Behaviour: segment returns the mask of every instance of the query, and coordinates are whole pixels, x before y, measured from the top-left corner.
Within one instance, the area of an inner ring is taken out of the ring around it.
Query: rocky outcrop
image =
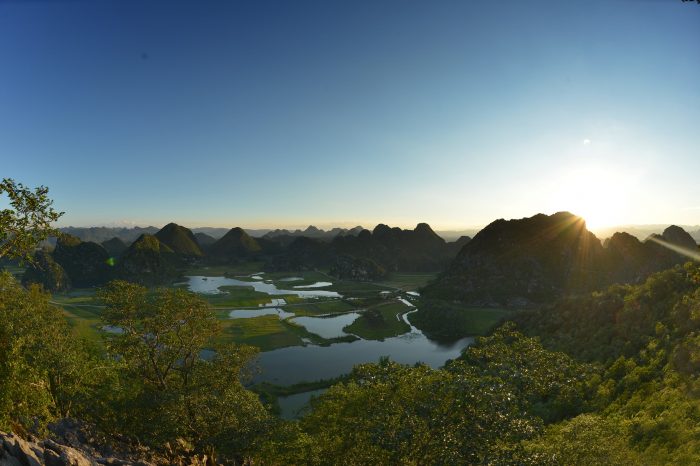
[[[127,460],[111,457],[96,456],[88,452],[63,444],[51,439],[39,440],[31,438],[27,440],[22,438],[15,434],[0,432],[0,466],[95,466],[99,465],[138,466],[149,466],[154,463],[137,460],[138,461]]]

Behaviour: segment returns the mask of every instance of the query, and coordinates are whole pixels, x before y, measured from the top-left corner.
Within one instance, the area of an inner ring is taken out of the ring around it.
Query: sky
[[[280,227],[389,224],[408,227],[426,221],[438,230],[483,226],[498,218],[517,218],[565,210],[584,216],[591,227],[619,224],[700,224],[700,4],[677,0],[527,2],[517,1],[213,1],[0,0],[0,174],[30,186],[47,185],[58,209],[66,212],[59,225],[161,225],[173,221],[188,226]]]

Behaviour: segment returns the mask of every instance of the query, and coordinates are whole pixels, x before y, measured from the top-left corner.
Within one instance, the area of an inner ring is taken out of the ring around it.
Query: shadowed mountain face
[[[50,292],[59,292],[67,290],[71,288],[70,279],[63,268],[53,260],[51,254],[43,250],[38,250],[34,257],[34,261],[29,264],[22,278],[22,283],[25,287],[31,284],[38,284],[42,285],[44,289]]]
[[[422,223],[412,230],[404,230],[380,224],[371,232],[364,229],[354,236],[351,231],[337,233],[332,241],[307,236],[275,235],[254,239],[240,228],[234,228],[218,241],[207,248],[207,261],[214,263],[229,263],[252,259],[264,261],[266,270],[304,270],[327,267],[341,271],[343,276],[360,277],[373,277],[392,271],[439,271],[444,269],[457,252],[457,248],[468,242],[470,238],[462,238],[459,243],[447,243],[432,230],[429,225]],[[321,231],[310,226],[305,232],[316,233]]]
[[[435,295],[482,305],[511,304],[546,301],[566,290],[585,290],[599,285],[603,262],[603,248],[599,240],[587,230],[583,219],[567,212],[562,212],[549,216],[539,214],[533,217],[516,220],[497,220],[482,230],[462,249],[449,268],[436,283],[426,289],[426,295]]]
[[[371,260],[388,271],[438,271],[443,269],[455,255],[455,250],[432,230],[428,224],[420,223],[412,230],[403,230],[396,227],[392,228],[383,224],[377,225],[372,232],[364,230],[356,236],[343,236],[337,237],[332,241],[331,246],[335,254]]]
[[[111,276],[110,266],[108,264],[109,255],[105,249],[99,244],[91,242],[83,242],[79,239],[69,235],[65,235],[58,239],[53,255],[53,259],[63,268],[70,279],[73,286],[78,287],[88,287],[102,284],[109,280]]]
[[[518,306],[549,301],[562,295],[597,289],[615,282],[630,283],[639,282],[652,273],[685,261],[683,256],[651,240],[642,243],[627,233],[617,233],[602,246],[598,238],[586,229],[584,220],[565,211],[550,216],[539,214],[533,217],[515,220],[497,220],[482,230],[462,250],[446,271],[432,284],[425,289],[424,296],[463,301],[475,305],[505,305]],[[671,226],[658,239],[689,250],[698,250],[694,240],[679,227]]]
[[[202,232],[194,233],[195,238],[202,249],[202,250],[206,250],[210,246],[214,244],[217,240],[214,237]]]
[[[183,257],[190,258],[202,257],[203,253],[193,233],[188,229],[174,223],[169,223],[154,235],[162,243],[166,245],[176,254]]]
[[[130,281],[147,285],[153,285],[165,283],[177,276],[176,266],[179,262],[175,253],[170,247],[162,243],[156,236],[144,234],[135,241],[125,252],[117,265],[116,275],[120,278]]]
[[[281,241],[287,244],[291,243],[295,237],[304,237],[329,241],[338,236],[344,236],[349,235],[354,236],[364,229],[360,225],[350,229],[340,228],[336,227],[326,231],[312,225],[303,230],[296,230],[292,231],[285,229],[279,229],[273,230],[265,234],[262,238]]]
[[[111,257],[119,257],[128,248],[127,244],[118,237],[115,237],[101,243],[102,245]]]
[[[208,248],[208,255],[211,261],[219,263],[224,263],[237,262],[249,259],[259,253],[262,249],[258,241],[247,234],[243,229],[237,227],[232,229]]]

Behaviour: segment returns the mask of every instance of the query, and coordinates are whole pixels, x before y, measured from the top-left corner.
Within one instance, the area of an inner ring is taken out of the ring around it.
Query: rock
[[[31,443],[22,439],[14,434],[3,434],[3,446],[5,451],[18,460],[22,464],[28,466],[41,466],[44,464],[42,451],[34,445],[33,449]]]
[[[46,466],[91,466],[96,463],[89,460],[80,452],[74,448],[59,444],[52,440],[48,439],[43,442],[46,452],[50,451],[58,455],[46,455]]]
[[[0,466],[22,466],[22,464],[15,457],[6,455],[2,451],[0,458]]]

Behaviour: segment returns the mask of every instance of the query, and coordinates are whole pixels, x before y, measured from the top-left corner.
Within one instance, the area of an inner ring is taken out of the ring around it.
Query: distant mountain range
[[[443,270],[470,239],[464,235],[454,242],[447,242],[439,236],[425,223],[418,224],[415,229],[409,230],[380,224],[371,231],[358,227],[349,229],[335,228],[327,231],[311,226],[303,230],[274,230],[256,238],[240,227],[229,229],[218,238],[212,235],[222,232],[212,229],[200,229],[196,232],[171,222],[160,230],[154,227],[138,228],[63,228],[64,235],[57,240],[53,253],[41,252],[42,256],[26,276],[26,281],[41,283],[55,291],[73,286],[86,287],[100,285],[111,279],[119,278],[150,285],[169,282],[190,265],[218,265],[235,264],[253,260],[262,263],[266,271],[290,271],[323,269],[338,277],[354,280],[376,280],[394,271],[417,272],[435,272]],[[111,234],[119,235],[104,239]]]
[[[128,228],[122,227],[61,227],[60,231],[77,237],[84,241],[90,241],[100,243],[117,237],[128,245],[143,234],[155,234],[160,229],[153,226]],[[304,236],[313,238],[330,240],[339,235],[357,235],[363,228],[359,226],[350,229],[340,228],[333,228],[329,230],[320,229],[314,226],[310,226],[303,230],[273,229],[243,229],[247,234],[254,238],[295,237]],[[652,234],[661,234],[668,225],[652,224],[648,225],[623,225],[593,230],[597,237],[603,239],[611,237],[617,232],[625,232],[643,241]],[[435,230],[435,233],[446,241],[453,242],[463,236],[473,237],[482,229],[476,228],[459,230]],[[190,230],[196,235],[203,234],[216,240],[224,236],[231,229],[218,227],[197,227]],[[700,225],[678,225],[692,236],[696,241],[700,243]],[[206,237],[202,237],[203,243],[209,242]]]
[[[595,230],[594,233],[600,238],[607,238],[611,237],[618,232],[624,232],[636,237],[640,240],[644,240],[654,234],[661,234],[669,226],[665,224],[651,224],[647,225],[621,225],[612,227],[608,227]],[[677,225],[684,229],[696,242],[700,242],[700,225]]]
[[[268,230],[258,237],[239,227],[228,229],[200,228],[194,230],[172,223],[160,229],[154,227],[118,228],[103,227],[62,229],[67,235],[59,240],[53,253],[40,259],[43,270],[34,270],[27,275],[35,281],[58,286],[94,286],[113,278],[122,278],[143,283],[154,284],[174,279],[180,271],[193,264],[234,264],[254,260],[263,264],[267,271],[326,270],[337,277],[355,280],[375,280],[393,272],[442,272],[438,278],[424,290],[424,296],[482,306],[524,306],[545,302],[562,295],[599,289],[613,283],[638,283],[650,274],[688,260],[680,251],[691,255],[699,253],[695,239],[681,227],[675,226],[631,230],[640,235],[657,230],[642,241],[632,233],[615,232],[603,242],[587,229],[583,219],[567,212],[551,215],[539,214],[529,218],[495,221],[477,233],[473,240],[467,235],[449,243],[423,222],[411,230],[379,224],[371,231],[358,227],[349,229],[335,228],[327,231],[311,226],[303,230]]]
[[[59,230],[84,241],[89,241],[101,243],[116,237],[128,245],[143,234],[156,234],[160,229],[154,226],[140,227],[69,227],[58,228]],[[303,230],[271,229],[243,229],[247,234],[255,238],[274,238],[282,237],[293,238],[303,236],[316,239],[331,240],[336,236],[351,235],[357,235],[364,228],[360,226],[347,229],[338,227],[327,230],[320,229],[314,226],[310,226]],[[210,237],[215,240],[219,239],[229,232],[230,228],[210,227],[198,227],[190,230],[197,236],[201,234],[207,236],[199,236],[205,243],[209,241],[205,237]],[[434,231],[446,241],[454,241],[463,236],[473,237],[480,229],[468,229],[464,230],[454,230]]]

